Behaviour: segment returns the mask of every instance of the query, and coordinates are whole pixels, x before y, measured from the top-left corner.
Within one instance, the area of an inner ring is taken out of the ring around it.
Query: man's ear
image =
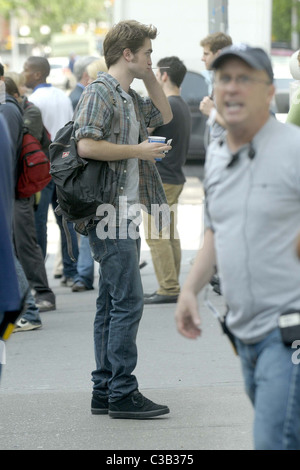
[[[275,95],[275,90],[276,92],[275,85],[272,83],[270,86],[268,96],[268,101],[270,105],[272,101],[272,100]]]
[[[123,50],[123,55],[124,59],[128,62],[132,59],[133,55],[130,49],[128,48],[127,48]]]
[[[168,80],[168,73],[165,71],[164,70],[161,74],[161,79],[164,83],[165,82]]]
[[[43,77],[42,72],[37,70],[36,72],[35,70],[33,74],[36,80],[43,80]]]

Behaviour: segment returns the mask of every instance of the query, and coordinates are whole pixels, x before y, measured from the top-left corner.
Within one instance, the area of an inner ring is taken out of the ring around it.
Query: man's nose
[[[231,77],[231,78],[225,86],[226,90],[229,91],[236,91],[239,87],[239,85],[237,79],[235,77]]]

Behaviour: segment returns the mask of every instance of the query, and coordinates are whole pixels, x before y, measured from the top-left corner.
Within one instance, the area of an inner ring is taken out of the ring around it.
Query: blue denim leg
[[[89,242],[89,238],[86,236],[80,235],[80,243],[78,259],[77,264],[77,274],[74,279],[74,281],[81,281],[85,285],[87,289],[92,289],[94,280],[94,260],[92,256]]]
[[[25,299],[26,308],[25,313],[21,317],[32,323],[41,324],[41,320],[39,312],[39,308],[36,305],[34,298],[32,294],[25,274],[21,264],[20,264],[19,260],[15,257],[15,261],[16,271],[20,289],[21,296],[23,297],[26,292],[27,292]]]
[[[136,240],[130,238],[122,239],[108,239],[102,240],[97,237],[96,226],[89,228],[89,239],[94,259],[99,263],[99,293],[97,301],[97,310],[94,325],[94,341],[96,368],[92,373],[92,379],[94,383],[94,391],[100,395],[109,395],[110,402],[119,399],[137,389],[138,385],[136,377],[132,374],[137,362],[137,353],[136,338],[139,324],[143,310],[143,291],[139,267],[140,237]]]
[[[284,345],[281,340],[280,331],[276,329],[260,342],[252,345],[247,345],[236,339],[238,351],[241,359],[246,390],[255,409],[254,428],[254,444],[256,450],[300,450],[300,364],[293,364],[292,357],[294,350]]]

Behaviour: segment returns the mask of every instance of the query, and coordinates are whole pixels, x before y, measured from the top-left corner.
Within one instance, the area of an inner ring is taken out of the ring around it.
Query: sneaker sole
[[[45,312],[52,311],[56,310],[56,306],[51,306],[53,307],[37,307],[39,308],[39,312]]]
[[[101,409],[95,408],[91,408],[91,413],[94,415],[104,415],[109,413],[109,410],[107,409]]]
[[[41,329],[42,327],[42,325],[39,325],[35,326],[15,327],[13,331],[14,333],[24,331],[32,331],[37,329]]]
[[[109,410],[108,413],[111,418],[132,419],[146,419],[163,415],[167,414],[170,412],[169,408],[163,408],[163,409],[144,412],[137,412],[117,411],[113,411]]]

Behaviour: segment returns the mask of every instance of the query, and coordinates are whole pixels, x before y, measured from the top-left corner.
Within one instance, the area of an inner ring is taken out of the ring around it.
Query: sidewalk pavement
[[[42,313],[43,329],[13,334],[7,344],[7,364],[3,367],[0,388],[0,450],[7,450],[133,450],[177,451],[192,450],[241,450],[252,449],[252,429],[253,411],[244,391],[239,359],[235,356],[227,339],[221,332],[218,322],[203,304],[203,293],[199,297],[203,331],[201,338],[195,341],[186,339],[177,333],[174,320],[175,304],[145,306],[137,340],[139,355],[136,371],[140,391],[152,400],[169,406],[171,414],[151,420],[114,420],[105,415],[90,415],[90,403],[92,387],[91,372],[94,368],[93,343],[93,325],[98,278],[95,279],[95,290],[81,293],[72,293],[70,288],[60,287],[60,280],[53,279],[53,269],[58,230],[50,213],[49,222],[49,256],[46,263],[49,281],[57,297],[57,311]],[[201,182],[196,178],[188,178],[179,206],[179,229],[183,248],[181,282],[186,278],[201,240],[203,208],[203,196]],[[142,257],[148,263],[141,271],[145,293],[156,290],[156,280],[148,247],[142,237]],[[223,298],[211,291],[208,298],[222,313],[225,309]]]

